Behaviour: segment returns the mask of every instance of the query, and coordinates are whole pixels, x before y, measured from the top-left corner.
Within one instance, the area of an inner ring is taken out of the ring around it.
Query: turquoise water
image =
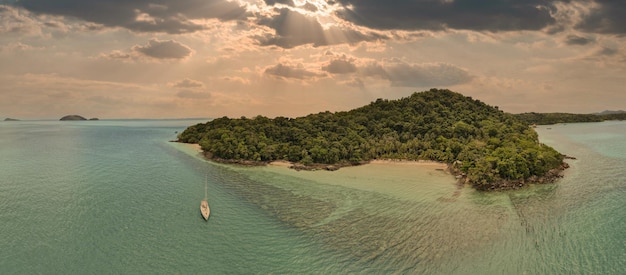
[[[406,165],[373,165],[345,168],[335,172],[298,172],[279,167],[244,168],[214,164],[204,161],[189,147],[168,142],[187,126],[201,121],[191,120],[76,121],[74,122],[40,121],[2,122],[0,128],[0,274],[133,273],[286,274],[386,274],[390,273],[463,274],[622,274],[626,267],[626,173],[623,168],[626,157],[626,122],[557,125],[537,129],[542,141],[577,159],[568,161],[572,167],[558,184],[534,186],[517,191],[484,194],[454,183],[454,179],[443,171]],[[206,223],[199,214],[199,202],[204,196],[205,174],[208,178],[211,218]]]

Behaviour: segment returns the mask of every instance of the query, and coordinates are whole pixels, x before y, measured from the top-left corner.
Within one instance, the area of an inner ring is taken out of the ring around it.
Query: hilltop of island
[[[189,127],[178,136],[179,142],[200,144],[206,157],[221,162],[251,164],[283,160],[295,163],[295,168],[322,168],[332,170],[342,166],[363,164],[376,159],[426,160],[448,163],[450,170],[464,183],[468,183],[480,190],[494,190],[519,188],[529,183],[553,182],[568,165],[562,161],[566,157],[550,147],[539,142],[537,134],[526,122],[475,99],[448,90],[433,89],[396,100],[379,99],[365,106],[350,111],[334,112],[324,112],[296,118],[277,117],[273,119],[261,116],[235,119],[223,117]]]
[[[94,120],[99,120],[98,118],[94,118],[86,119],[85,117],[78,115],[66,115],[59,120],[62,121],[77,121]]]

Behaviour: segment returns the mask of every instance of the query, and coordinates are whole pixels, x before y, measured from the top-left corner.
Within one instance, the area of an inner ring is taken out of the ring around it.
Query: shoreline
[[[559,167],[548,171],[545,175],[539,176],[535,176],[525,179],[501,180],[484,185],[475,184],[470,181],[466,174],[462,172],[453,164],[446,163],[429,160],[380,159],[365,161],[354,163],[320,164],[305,165],[303,164],[290,162],[285,160],[265,161],[236,160],[218,159],[211,157],[209,153],[204,152],[198,144],[181,143],[187,147],[194,150],[206,160],[213,161],[217,163],[254,167],[252,166],[267,166],[282,167],[299,171],[336,171],[342,168],[359,166],[371,164],[376,165],[411,166],[422,168],[429,168],[436,171],[442,171],[450,174],[452,178],[456,180],[457,186],[470,185],[477,190],[490,192],[495,191],[517,190],[533,184],[550,184],[554,183],[563,177],[564,171],[569,168],[569,163],[563,162]],[[577,159],[574,157],[564,155],[565,159]]]
[[[283,167],[296,170],[297,171],[315,171],[320,170],[331,171],[335,171],[341,168],[371,164],[380,165],[398,165],[431,168],[434,170],[445,171],[449,171],[450,166],[446,163],[428,160],[415,160],[393,159],[377,159],[355,163],[320,164],[315,164],[307,166],[297,163],[291,162],[284,160],[277,160],[269,162],[241,160],[233,160],[217,159],[209,157],[201,148],[199,144],[184,143],[176,142],[190,149],[192,149],[203,156],[207,160],[214,161],[218,163],[242,165],[243,166],[268,166]]]
[[[203,153],[203,150],[202,150],[200,145],[199,144],[191,143],[185,143],[174,141],[172,142],[176,142],[196,151],[201,154]]]
[[[426,160],[413,160],[391,159],[376,159],[368,161],[364,161],[357,163],[320,164],[315,164],[308,166],[283,160],[272,161],[266,164],[272,166],[285,167],[296,170],[302,170],[313,171],[318,170],[335,171],[341,168],[373,164],[371,165],[388,165],[409,166],[429,168],[433,168],[435,170],[447,170],[449,166],[445,163]]]

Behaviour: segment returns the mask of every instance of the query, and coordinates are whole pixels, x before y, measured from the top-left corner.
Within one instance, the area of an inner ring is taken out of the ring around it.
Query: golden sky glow
[[[28,0],[16,1],[0,0],[0,116],[22,119],[57,118],[67,114],[104,118],[157,118],[243,116],[297,116],[324,111],[341,111],[364,105],[378,98],[394,99],[432,88],[447,88],[481,100],[509,112],[568,112],[587,113],[626,108],[626,18],[626,4],[620,1],[490,0],[471,5],[471,1],[400,0],[396,1],[368,0],[248,0],[110,1],[80,0],[62,1]]]

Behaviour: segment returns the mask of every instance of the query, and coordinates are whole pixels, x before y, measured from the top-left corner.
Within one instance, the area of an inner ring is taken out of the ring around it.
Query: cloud
[[[250,80],[246,78],[234,76],[228,76],[221,79],[227,82],[234,83],[236,83],[244,85],[250,85]]]
[[[35,36],[47,38],[51,37],[60,38],[64,38],[71,34],[87,31],[99,31],[103,29],[102,25],[88,22],[75,22],[75,20],[64,18],[61,16],[54,16],[42,14],[36,14],[22,8],[13,6],[0,4],[0,34],[11,34],[25,36]]]
[[[598,55],[605,56],[613,56],[617,55],[620,51],[618,49],[607,47],[602,47],[597,53]]]
[[[294,7],[295,5],[293,1],[294,0],[264,0],[264,1],[268,6],[272,6],[278,3],[278,4],[282,4]]]
[[[345,83],[347,85],[351,87],[357,88],[360,89],[365,89],[365,84],[361,79],[355,78],[357,79],[353,79]]]
[[[149,0],[113,0],[109,1],[93,0],[72,0],[60,1],[38,0],[21,0],[14,4],[36,13],[69,16],[110,27],[121,27],[138,32],[163,32],[173,34],[188,33],[209,28],[209,26],[199,23],[194,19],[216,19],[224,21],[242,19],[246,17],[247,12],[245,6],[240,5],[238,1],[218,0],[182,0],[162,2],[157,4]]]
[[[586,45],[595,42],[595,39],[591,38],[581,37],[583,36],[572,35],[568,35],[566,38],[565,43],[569,45]]]
[[[353,73],[357,71],[357,66],[353,63],[355,59],[349,59],[344,56],[344,57],[338,59],[334,59],[332,60],[326,65],[322,67],[322,70],[326,71],[333,74],[346,74]]]
[[[376,62],[368,64],[359,70],[364,76],[379,77],[390,81],[392,87],[436,87],[457,85],[470,82],[474,77],[466,70],[450,64],[444,63],[428,63],[422,64],[408,63],[397,59],[393,59],[380,63]]]
[[[167,84],[169,86],[178,90],[176,94],[177,98],[188,99],[206,99],[211,97],[211,93],[203,89],[206,86],[202,82],[188,78]]]
[[[275,30],[276,35],[270,35],[259,39],[262,46],[274,45],[286,48],[292,48],[299,45],[308,44],[320,45],[325,44],[324,31],[320,23],[313,17],[308,17],[298,12],[283,8],[278,15],[270,18],[266,18],[259,20],[258,24],[267,26]]]
[[[485,0],[481,1],[469,0],[452,0],[448,1],[426,0],[397,0],[391,4],[385,1],[375,0],[337,0],[344,8],[336,12],[338,16],[353,23],[375,29],[429,30],[458,29],[486,31],[540,30],[556,22],[551,15],[555,8],[552,1],[546,0]]]
[[[6,45],[0,45],[0,52],[6,51],[9,52],[19,52],[37,50],[41,50],[44,48],[42,47],[36,47],[26,44],[19,42],[13,42],[15,43],[10,43]]]
[[[190,56],[192,54],[192,50],[187,46],[181,43],[174,40],[166,40],[162,41],[157,39],[151,39],[147,45],[139,46],[140,45],[133,46],[131,50],[153,58],[160,59],[183,59]]]
[[[174,83],[170,83],[170,86],[176,88],[203,88],[204,86],[204,84],[202,82],[194,80],[187,78],[186,78],[182,80]]]
[[[132,54],[130,53],[125,52],[117,50],[114,50],[113,52],[100,54],[100,57],[107,59],[120,60],[131,60],[134,58]]]
[[[41,33],[41,26],[39,22],[31,17],[31,15],[27,12],[23,12],[13,7],[5,5],[0,5],[0,34],[4,33],[27,34],[37,34]]]
[[[305,4],[300,7],[307,11],[311,12],[315,12],[319,11],[319,8],[313,4],[307,1],[306,4]]]
[[[391,4],[385,1],[373,0],[336,0],[343,7],[335,13],[341,18],[359,25],[381,30],[442,30],[449,29],[497,32],[502,31],[533,30],[546,30],[552,33],[571,28],[591,33],[622,34],[626,33],[626,1],[604,0],[587,1],[583,0],[485,0],[481,1],[469,0],[398,0]]]
[[[387,39],[387,37],[373,32],[363,32],[352,29],[341,28],[333,26],[324,29],[316,17],[308,16],[286,8],[281,8],[278,14],[269,17],[265,17],[258,20],[257,24],[268,27],[274,30],[276,34],[269,34],[262,36],[256,36],[255,39],[263,46],[268,46],[272,45],[284,48],[291,48],[302,45],[311,44],[315,47],[338,44],[347,43],[351,44],[364,41],[373,41]]]
[[[300,64],[293,66],[286,64],[279,63],[277,65],[269,67],[264,70],[264,73],[273,76],[281,78],[290,78],[304,80],[302,79],[307,79],[315,77],[322,76],[321,74],[316,73],[312,71],[307,70]]]
[[[626,34],[626,17],[624,16],[626,13],[626,1],[606,0],[594,0],[594,7],[591,11],[576,27],[581,30],[588,32],[612,34]]]
[[[365,58],[360,59],[356,57],[342,55],[332,57],[331,60],[320,66],[321,72],[305,68],[302,64],[294,65],[288,62],[282,62],[273,66],[267,67],[264,71],[265,74],[280,78],[306,80],[316,78],[323,78],[329,76],[326,72],[332,75],[350,75],[351,81],[341,80],[342,83],[352,87],[365,88],[365,79],[376,80],[386,80],[391,87],[446,87],[468,83],[475,77],[467,71],[467,70],[448,63],[411,63],[397,58],[385,59],[381,61]]]

